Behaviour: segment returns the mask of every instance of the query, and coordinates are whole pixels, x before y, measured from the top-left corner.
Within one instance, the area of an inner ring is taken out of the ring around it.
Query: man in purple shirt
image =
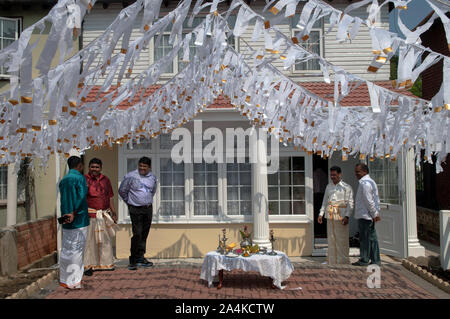
[[[152,220],[152,208],[153,196],[155,195],[157,187],[157,177],[151,173],[151,160],[147,157],[141,157],[138,163],[138,169],[128,173],[120,185],[118,192],[121,197],[128,206],[130,216],[132,223],[132,229],[133,235],[131,239],[131,245],[128,270],[136,270],[138,266],[146,267],[150,267],[154,264],[143,257],[146,250],[146,242],[149,232]]]

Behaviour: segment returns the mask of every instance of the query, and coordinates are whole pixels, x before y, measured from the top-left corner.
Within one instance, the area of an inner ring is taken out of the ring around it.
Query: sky
[[[404,12],[401,13],[402,22],[410,29],[412,29],[418,25],[432,10],[432,9],[425,0],[412,0],[408,5],[408,9]],[[390,14],[390,31],[397,33],[401,37],[405,38],[399,29],[397,24],[397,20],[398,12],[404,10],[393,9]]]

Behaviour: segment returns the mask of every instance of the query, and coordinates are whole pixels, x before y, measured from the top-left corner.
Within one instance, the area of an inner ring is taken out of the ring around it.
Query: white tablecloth
[[[282,252],[276,251],[277,255],[275,256],[255,254],[249,257],[244,257],[240,256],[236,257],[228,257],[215,251],[210,251],[205,257],[202,266],[200,277],[208,282],[208,286],[211,286],[215,278],[220,270],[230,271],[234,269],[240,269],[244,271],[257,271],[263,276],[269,277],[273,279],[273,284],[280,289],[284,289],[285,287],[280,284],[290,276],[294,269],[288,257]]]

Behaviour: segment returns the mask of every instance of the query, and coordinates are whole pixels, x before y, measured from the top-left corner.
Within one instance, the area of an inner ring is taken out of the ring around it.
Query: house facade
[[[120,228],[116,235],[116,258],[128,258],[132,233],[131,224],[126,205],[118,196],[117,190],[126,173],[136,168],[138,159],[144,155],[152,160],[152,170],[159,180],[158,189],[154,199],[153,222],[148,241],[148,258],[200,257],[217,248],[219,235],[225,227],[230,242],[240,242],[239,230],[248,225],[251,232],[259,231],[252,225],[264,225],[274,231],[275,249],[284,251],[290,256],[307,256],[324,254],[318,244],[324,242],[325,229],[316,223],[324,188],[328,181],[328,168],[336,164],[343,169],[343,178],[356,193],[358,182],[354,174],[354,166],[361,161],[359,156],[343,158],[342,154],[335,152],[331,158],[323,158],[320,153],[312,154],[296,149],[287,141],[278,142],[278,170],[262,178],[256,172],[257,168],[247,158],[252,145],[247,136],[244,143],[244,162],[207,163],[204,159],[197,162],[175,163],[172,158],[172,148],[179,142],[170,133],[127,145],[114,144],[110,147],[94,147],[83,152],[85,166],[94,156],[103,160],[103,173],[109,177],[113,185],[115,206],[118,210]],[[415,218],[415,196],[414,157],[413,153],[405,151],[397,160],[363,159],[369,166],[371,176],[377,182],[382,203],[382,221],[377,225],[382,252],[396,256],[421,255],[424,249],[418,244]],[[367,28],[362,27],[355,40],[339,44],[336,40],[336,30],[326,33],[330,22],[326,19],[314,25],[308,40],[303,43],[307,48],[346,70],[383,86],[389,87],[389,63],[379,69],[377,73],[368,73],[367,68],[373,58],[371,39]],[[204,112],[197,114],[196,121],[187,123],[184,127],[192,138],[200,138],[202,147],[207,148],[210,141],[210,130],[220,131],[225,138],[230,131],[240,136],[252,127],[252,123],[236,109],[223,96],[219,96]],[[38,170],[35,180],[37,215],[58,214],[57,182],[68,172],[62,157],[55,153],[45,171]],[[83,48],[103,32],[127,3],[120,1],[98,1],[83,21],[82,32],[75,48]],[[333,85],[325,84],[319,65],[312,61],[297,64],[288,70],[284,70],[281,63],[274,63],[284,74],[322,98],[333,100]],[[153,42],[143,49],[140,58],[134,66],[132,75],[137,75],[171,49],[167,34],[162,37],[161,45],[155,48]],[[370,107],[370,100],[366,86],[360,86],[342,101],[342,105],[348,107]],[[263,220],[255,221],[255,196],[262,186],[267,195],[268,211]],[[181,57],[176,59],[150,91],[163,84],[184,67]],[[229,42],[236,50],[244,52],[246,44],[251,42],[253,28],[250,27],[241,38],[230,38]],[[301,7],[294,18],[279,27],[287,35],[293,35]],[[380,27],[389,28],[388,7],[384,6],[376,20]],[[166,1],[160,10],[161,17],[175,8],[177,1]],[[265,1],[255,1],[250,5],[256,12],[262,12]],[[334,1],[330,3],[342,11],[349,4],[346,0]],[[140,18],[137,18],[131,39],[140,35]],[[365,7],[351,12],[364,19],[367,15]],[[357,233],[357,222],[350,220],[350,236]],[[273,144],[269,140],[264,155],[272,156]],[[255,47],[264,48],[264,43],[255,43]],[[95,91],[87,99],[96,100]],[[8,179],[1,178],[2,185],[8,183]],[[199,157],[194,149],[191,158]],[[235,16],[230,16],[230,23],[234,24]],[[193,23],[200,23],[201,14]],[[0,11],[0,16],[9,16]],[[183,32],[189,32],[187,25]]]
[[[243,163],[193,163],[174,163],[171,158],[171,148],[179,142],[167,133],[139,143],[92,149],[85,151],[85,163],[95,156],[103,160],[103,172],[111,179],[116,196],[114,200],[118,208],[120,229],[116,239],[116,254],[118,258],[128,258],[131,233],[131,223],[126,205],[117,195],[117,190],[126,173],[137,168],[137,160],[144,155],[152,159],[152,170],[159,178],[159,187],[154,199],[153,223],[148,240],[148,257],[155,258],[200,257],[217,248],[219,235],[225,227],[230,242],[240,242],[239,232],[246,224],[253,232],[255,196],[258,191],[255,167],[247,160]],[[335,153],[332,158],[324,159],[318,154],[304,153],[285,142],[279,144],[279,169],[275,173],[267,175],[268,213],[267,223],[277,238],[275,248],[284,251],[290,256],[309,256],[323,253],[316,246],[327,232],[315,222],[327,177],[329,166],[338,165],[344,169],[343,179],[356,191],[358,182],[354,174],[354,165],[360,161],[358,157],[342,160],[341,154]],[[326,57],[328,61],[364,78],[375,81],[384,86],[389,86],[389,65],[384,66],[376,74],[368,73],[367,68],[373,58],[371,40],[368,29],[362,28],[358,36],[354,41],[342,44],[336,41],[336,30],[326,34],[330,23],[325,19],[313,27],[310,37],[304,44],[309,50]],[[405,194],[402,160],[393,161],[387,159],[367,161],[373,178],[377,181],[386,217],[379,227],[386,236],[386,253],[401,255],[406,253],[405,243],[404,208]],[[190,122],[184,126],[194,137],[194,126],[200,123],[203,147],[212,141],[206,136],[209,129],[219,129],[225,137],[228,129],[244,132],[253,125],[223,97],[219,97],[207,109],[196,117],[197,123]],[[319,96],[328,99],[333,96],[333,86],[324,83],[319,65],[312,61],[296,64],[292,69],[284,70],[281,63],[274,63],[284,74]],[[97,37],[113,20],[123,7],[121,3],[97,4],[83,22],[82,42],[84,46]],[[155,48],[153,42],[143,49],[140,60],[134,65],[133,74],[138,74],[171,49],[167,35],[163,35],[161,45]],[[361,87],[343,100],[342,105],[352,107],[368,107],[371,103],[366,88]],[[253,28],[249,27],[241,38],[230,38],[229,43],[237,50],[243,52],[247,43],[251,43]],[[181,55],[173,63],[155,86],[161,85],[182,69]],[[290,36],[294,33],[299,11],[293,19],[277,27]],[[377,21],[381,27],[389,29],[387,5],[381,10]],[[167,7],[161,7],[161,16],[174,9],[177,1],[169,1]],[[265,4],[262,0],[251,3],[251,8],[260,13]],[[333,1],[332,5],[342,10],[348,5],[348,1]],[[351,13],[362,18],[367,16],[366,8],[362,8]],[[131,38],[139,36],[140,21],[137,19]],[[356,221],[352,220],[350,224],[350,235],[357,233]],[[255,43],[255,47],[265,48],[263,43]],[[194,25],[202,20],[201,16],[194,20]],[[235,17],[231,16],[229,21],[233,25]],[[246,151],[248,156],[249,143],[247,138]],[[404,227],[399,232],[395,227]],[[190,32],[186,25],[184,32]]]

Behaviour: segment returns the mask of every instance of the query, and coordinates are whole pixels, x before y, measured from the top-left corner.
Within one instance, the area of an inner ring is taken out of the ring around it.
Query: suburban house
[[[255,189],[252,167],[249,163],[220,164],[196,163],[174,164],[170,158],[171,147],[176,143],[168,133],[133,145],[114,145],[112,149],[104,148],[88,150],[85,154],[86,163],[93,157],[101,158],[104,162],[103,171],[112,180],[116,194],[118,186],[127,172],[136,168],[137,160],[143,155],[152,159],[152,169],[159,178],[159,189],[155,196],[153,225],[148,240],[150,257],[168,258],[175,257],[199,257],[217,247],[218,236],[225,227],[230,241],[239,242],[239,230],[245,225],[253,226],[252,200]],[[328,168],[334,165],[342,166],[344,178],[356,192],[357,180],[354,174],[354,166],[360,158],[349,158],[345,162],[339,153],[328,159],[322,159],[319,154],[308,154],[297,150],[287,144],[280,143],[279,160],[280,164],[278,173],[268,175],[269,226],[274,232],[276,239],[276,248],[284,251],[291,256],[304,256],[323,253],[320,249],[315,249],[315,243],[320,243],[325,231],[314,223],[321,200],[314,202],[314,191],[320,195],[322,185],[327,183]],[[413,243],[414,229],[407,229],[405,214],[415,214],[415,208],[406,204],[406,200],[415,206],[415,198],[406,196],[406,152],[404,158],[393,161],[389,159],[368,161],[372,177],[377,181],[383,204],[383,220],[378,228],[385,253],[401,256],[413,253],[412,246],[420,247],[417,241]],[[363,28],[353,43],[337,44],[335,31],[326,34],[330,21],[324,20],[315,25],[309,39],[304,44],[308,49],[320,54],[336,65],[342,66],[348,71],[389,87],[389,65],[384,66],[376,74],[366,72],[372,58],[371,41],[368,30]],[[225,135],[225,128],[241,128],[245,130],[252,125],[225,98],[220,97],[195,119],[202,120],[203,130],[213,127],[223,130]],[[115,0],[102,3],[98,2],[83,22],[82,45],[86,45],[100,34],[113,20],[124,6]],[[310,62],[298,64],[290,70],[283,70],[280,64],[276,66],[292,79],[319,96],[329,99],[333,96],[333,86],[324,83],[318,63]],[[120,199],[116,198],[121,228],[116,237],[116,253],[118,258],[127,258],[131,233],[131,224],[126,206]],[[132,72],[139,73],[170,49],[167,35],[156,49],[151,42]],[[343,106],[356,107],[367,107],[371,105],[366,87],[360,87],[342,101]],[[158,84],[162,84],[184,66],[180,58],[174,60],[173,64]],[[244,42],[251,42],[252,27],[240,38],[233,38],[231,44],[238,50],[244,47]],[[381,11],[378,19],[380,26],[389,29],[387,5]],[[288,34],[295,32],[295,16],[291,22],[278,27]],[[177,1],[168,1],[161,9],[161,16],[175,8]],[[261,12],[266,2],[257,1],[250,4],[253,9]],[[342,10],[348,5],[348,1],[332,1],[332,5]],[[363,17],[367,16],[366,8],[351,13]],[[131,37],[139,35],[140,23],[136,20],[136,27]],[[351,236],[357,232],[356,224],[351,222]],[[193,122],[185,125],[193,133]],[[210,141],[203,139],[204,146]],[[408,213],[406,206],[413,211]],[[314,189],[315,181],[319,186]],[[233,15],[229,19],[233,24]],[[188,27],[183,32],[190,32]],[[95,93],[90,98],[95,99]]]
[[[137,143],[90,148],[83,153],[85,165],[95,156],[103,161],[103,173],[111,179],[115,195],[114,200],[118,211],[120,230],[116,233],[116,258],[128,258],[131,235],[131,223],[126,205],[118,196],[117,190],[126,173],[136,168],[138,159],[144,155],[152,160],[152,171],[158,176],[159,184],[154,200],[153,221],[148,240],[148,258],[200,257],[217,248],[219,235],[225,227],[230,242],[240,242],[239,230],[247,224],[253,233],[253,198],[259,181],[254,174],[254,165],[248,163],[174,163],[171,159],[171,149],[177,142],[167,134]],[[343,169],[343,180],[350,184],[356,194],[358,182],[354,174],[354,165],[363,160],[368,164],[371,177],[377,182],[382,204],[381,221],[377,227],[382,253],[399,257],[424,255],[424,250],[417,238],[414,152],[406,151],[398,159],[361,159],[356,157],[343,158],[341,153],[334,153],[331,158],[324,158],[319,154],[302,152],[284,141],[279,146],[279,170],[267,176],[267,189],[269,208],[268,217],[263,222],[268,223],[276,238],[275,249],[284,251],[290,256],[307,256],[324,254],[326,230],[316,223],[330,166],[337,165]],[[371,39],[367,28],[362,27],[356,39],[343,43],[336,42],[336,30],[326,33],[330,22],[325,19],[313,27],[310,38],[303,43],[307,48],[348,71],[386,87],[391,88],[389,62],[375,73],[366,72],[373,57]],[[35,204],[40,217],[58,213],[57,183],[67,171],[63,157],[57,154],[50,160],[45,174],[40,168],[35,171]],[[214,103],[196,117],[201,123],[203,132],[209,128],[218,128],[226,135],[226,128],[246,130],[253,125],[221,95]],[[121,1],[98,1],[84,20],[78,48],[83,48],[105,30],[123,8],[132,2]],[[275,65],[286,75],[320,97],[333,100],[333,84],[324,83],[319,64],[310,61],[297,64],[289,70],[284,70],[281,63]],[[161,45],[155,48],[152,41],[142,52],[139,61],[134,65],[133,74],[138,74],[169,50],[168,35],[163,35]],[[360,86],[342,101],[344,107],[370,107],[370,98],[366,86]],[[26,28],[28,16],[38,14],[0,8],[1,22],[16,18]],[[150,94],[184,67],[180,57],[175,59],[165,74],[146,94]],[[14,185],[6,176],[13,171],[4,167],[1,171],[0,199],[6,200]],[[252,27],[240,38],[230,38],[229,43],[238,51],[245,47],[245,42],[251,42]],[[383,6],[376,23],[389,30],[389,7]],[[296,16],[279,28],[289,35],[295,32]],[[161,17],[176,7],[178,1],[164,1],[160,13]],[[327,1],[342,11],[350,3],[346,0]],[[250,2],[251,9],[261,13],[266,1]],[[355,16],[367,18],[366,7],[351,12]],[[131,38],[140,36],[140,22],[137,18]],[[350,220],[350,236],[357,234],[356,221]],[[194,121],[184,125],[194,136]],[[96,100],[96,92],[92,92],[87,101]],[[194,25],[202,20],[201,15],[194,20]],[[203,146],[210,141],[203,135]],[[6,219],[4,211],[0,211],[0,218]],[[396,91],[411,95],[407,90]],[[191,31],[187,25],[183,32]],[[236,17],[230,16],[230,23]]]

